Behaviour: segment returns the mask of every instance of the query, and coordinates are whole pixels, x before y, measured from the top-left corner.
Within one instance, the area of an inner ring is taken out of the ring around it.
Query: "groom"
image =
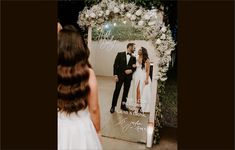
[[[115,112],[115,108],[117,104],[117,102],[122,85],[124,84],[124,89],[122,98],[121,109],[125,111],[129,111],[130,110],[126,107],[126,103],[129,90],[132,78],[132,75],[133,73],[136,69],[136,57],[132,56],[132,52],[133,54],[135,50],[135,44],[133,43],[129,43],[127,46],[127,50],[124,52],[119,52],[116,57],[115,60],[113,67],[113,71],[114,77],[116,81],[116,86],[113,94],[112,105],[110,110],[111,114]]]

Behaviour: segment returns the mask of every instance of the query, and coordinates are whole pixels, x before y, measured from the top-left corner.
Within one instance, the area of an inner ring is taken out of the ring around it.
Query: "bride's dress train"
[[[146,76],[146,72],[145,68],[141,69],[142,65],[137,61],[136,67],[137,66],[136,70],[133,75],[129,92],[127,99],[127,103],[126,104],[130,109],[135,110],[138,105],[139,105],[137,102],[137,88],[139,83],[140,97],[140,106],[142,110],[142,112],[150,112],[151,92],[151,80],[149,75],[148,79],[149,77],[148,82],[149,82],[146,86],[145,84]]]

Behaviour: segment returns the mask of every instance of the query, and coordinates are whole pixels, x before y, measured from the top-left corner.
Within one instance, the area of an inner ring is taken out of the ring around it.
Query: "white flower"
[[[150,19],[150,15],[149,14],[145,14],[144,18],[145,20],[149,20]]]
[[[161,30],[163,33],[166,32],[166,27],[165,26],[161,28]]]
[[[161,40],[159,39],[157,39],[156,44],[161,44]]]
[[[166,51],[168,47],[167,46],[166,44],[162,45],[161,46],[162,50],[165,51]]]
[[[169,63],[171,60],[171,56],[169,54],[168,56],[164,56],[162,59],[162,62],[165,63]]]
[[[142,14],[142,10],[140,9],[138,10],[137,10],[135,14],[137,15],[135,16],[140,16]]]
[[[106,7],[106,4],[105,3],[101,3],[100,5],[102,8]]]
[[[167,77],[160,77],[161,82],[162,81],[166,81],[167,79]]]
[[[140,20],[138,23],[139,26],[143,26],[144,25],[144,21]]]
[[[104,19],[102,18],[100,18],[96,21],[99,23],[103,23],[104,21]]]
[[[131,18],[132,21],[136,20],[136,16],[134,15],[132,15]]]
[[[147,24],[150,26],[152,26],[157,22],[155,21],[151,21]]]
[[[100,11],[98,15],[99,16],[101,17],[102,16],[104,12],[102,11]]]
[[[90,17],[95,18],[96,16],[96,14],[92,12],[90,15]]]
[[[130,13],[127,13],[126,15],[129,19],[132,15]]]
[[[171,50],[166,50],[165,53],[166,55],[170,55],[171,54]]]
[[[110,11],[108,10],[106,10],[105,14],[108,16],[110,13]]]
[[[98,5],[95,5],[90,9],[94,10],[98,10],[99,9]]]
[[[87,14],[84,15],[86,16],[84,17],[89,18],[89,15]]]
[[[114,13],[117,13],[121,10],[119,8],[115,7],[114,9]]]
[[[161,34],[163,35],[159,38],[162,39],[166,39],[166,35],[165,34]]]
[[[166,73],[168,69],[169,68],[163,68],[162,67],[161,72]]]
[[[121,4],[120,7],[122,10],[126,7],[125,6],[124,4]]]

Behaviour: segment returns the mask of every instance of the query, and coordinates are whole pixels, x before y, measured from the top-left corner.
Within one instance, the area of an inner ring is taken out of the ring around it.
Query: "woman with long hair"
[[[59,31],[58,36],[58,62],[57,67],[58,83],[57,88],[58,98],[57,102],[58,114],[58,149],[61,150],[98,149],[102,149],[99,137],[100,135],[100,113],[98,101],[98,94],[97,83],[95,75],[88,61],[88,58],[90,53],[88,48],[85,43],[85,42],[80,33],[74,26],[68,25]]]
[[[135,110],[136,112],[141,113],[146,112],[150,112],[151,92],[151,80],[149,75],[150,69],[150,61],[148,55],[147,49],[143,47],[141,47],[138,52],[138,54],[136,66],[136,70],[134,74],[133,73],[133,78],[131,82],[130,92],[129,92],[127,100],[127,105],[131,108]]]

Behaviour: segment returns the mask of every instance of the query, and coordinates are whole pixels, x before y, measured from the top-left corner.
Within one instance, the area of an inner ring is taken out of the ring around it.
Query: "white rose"
[[[134,20],[136,20],[136,16],[134,15],[132,15],[131,18],[132,22]]]
[[[96,21],[99,23],[103,23],[104,21],[104,19],[102,18],[100,18]]]
[[[166,39],[166,35],[165,34],[161,34],[163,35],[159,38],[162,39]]]
[[[157,39],[156,44],[161,44],[161,40],[159,39]]]
[[[152,26],[157,22],[155,21],[151,21],[147,24],[150,26]]]
[[[128,13],[125,15],[129,18],[132,16],[130,15],[132,14]]]
[[[143,26],[144,22],[144,20],[143,22],[142,20],[138,22],[139,27],[140,26]]]
[[[106,7],[106,4],[102,3],[101,4],[100,6],[103,8]]]
[[[95,5],[90,9],[94,10],[98,10],[99,7],[96,5]]]
[[[169,68],[163,68],[162,67],[161,72],[166,73],[168,69]]]
[[[142,10],[140,9],[138,10],[137,10],[135,14],[138,16],[140,16],[142,14]]]
[[[162,33],[163,32],[166,32],[166,27],[165,26],[161,28]]]
[[[114,13],[117,13],[121,10],[119,8],[115,7],[114,9]]]
[[[105,14],[108,15],[110,14],[110,11],[108,10],[106,10]]]
[[[95,13],[92,12],[90,15],[90,17],[95,18],[96,17]]]
[[[168,47],[166,46],[168,45],[162,45],[163,52],[164,51],[166,51]]]
[[[100,11],[99,14],[100,18],[102,16],[104,12],[102,11]]]
[[[165,63],[167,63],[171,61],[171,56],[168,56],[162,59],[164,60],[161,60]]]
[[[144,17],[145,20],[149,20],[150,19],[150,15],[146,14]]]
[[[90,16],[87,14],[85,14],[85,17],[88,18]]]
[[[166,81],[167,79],[167,77],[160,77],[161,82],[162,81]]]
[[[124,4],[121,4],[120,7],[122,10],[126,7],[125,6]]]

